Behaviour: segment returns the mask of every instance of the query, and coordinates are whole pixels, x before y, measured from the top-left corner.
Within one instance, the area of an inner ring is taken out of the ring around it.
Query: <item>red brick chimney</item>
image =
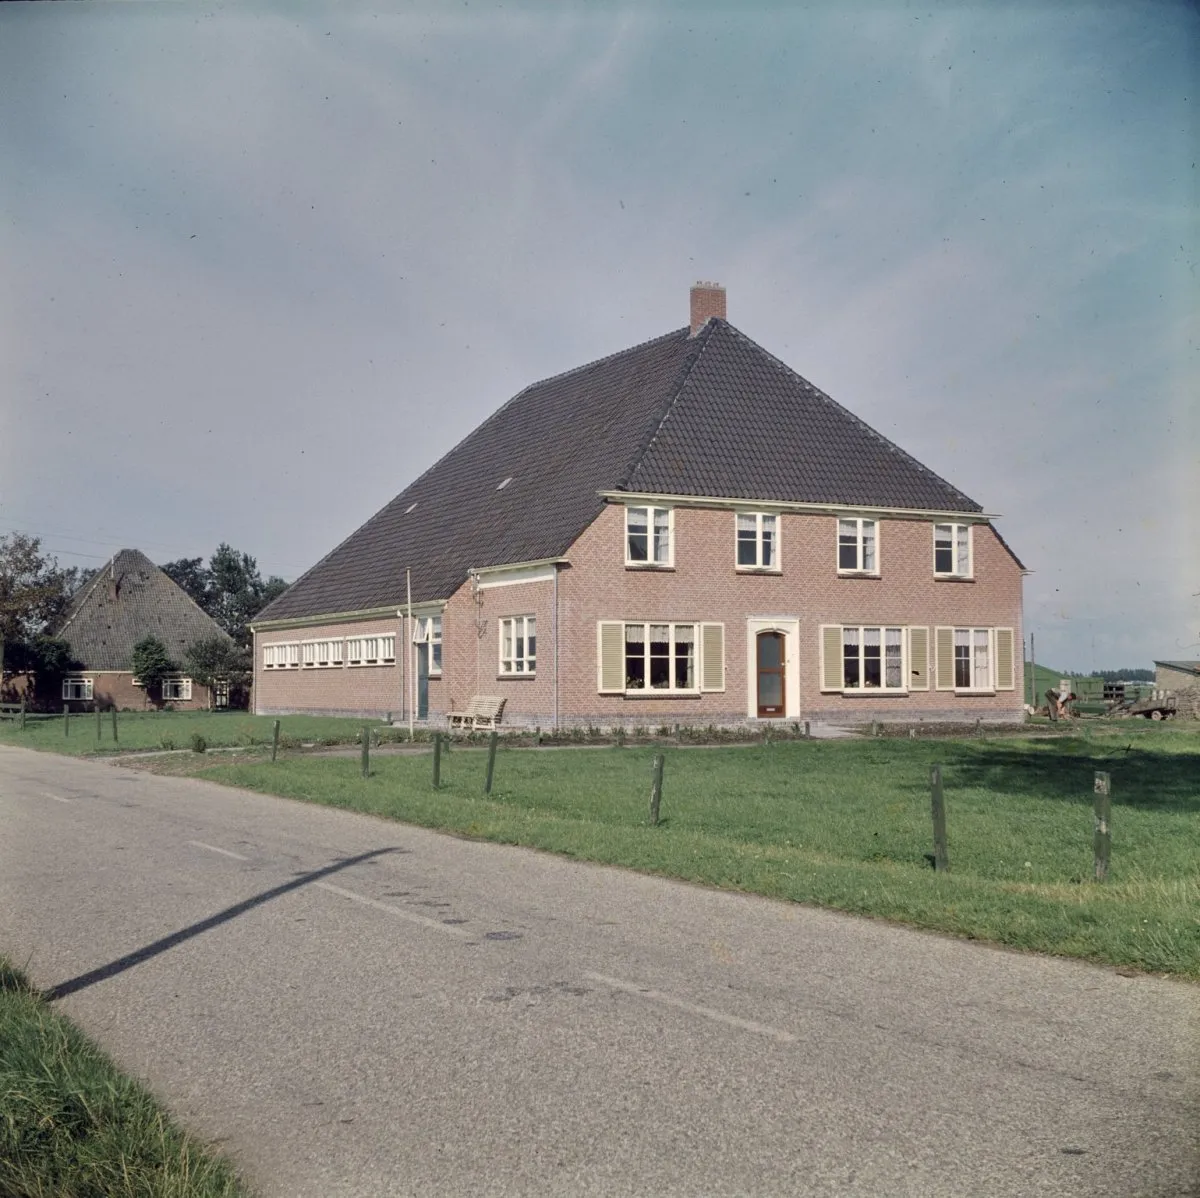
[[[710,318],[714,317],[726,319],[726,289],[718,283],[699,281],[690,289],[690,312],[691,336],[695,336]]]

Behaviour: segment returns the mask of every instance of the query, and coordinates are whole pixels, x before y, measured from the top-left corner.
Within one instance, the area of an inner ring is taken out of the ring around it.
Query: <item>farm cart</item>
[[[1154,691],[1133,700],[1115,704],[1110,714],[1118,716],[1139,716],[1153,720],[1159,721],[1173,717],[1177,710],[1176,696],[1170,692]]]

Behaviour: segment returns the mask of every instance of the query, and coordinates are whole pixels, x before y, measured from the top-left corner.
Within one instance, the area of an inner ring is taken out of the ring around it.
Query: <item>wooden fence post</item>
[[[1111,786],[1110,775],[1106,772],[1096,771],[1094,777],[1094,877],[1096,882],[1105,882],[1109,869],[1111,846]]]
[[[484,791],[485,795],[490,795],[492,788],[498,739],[498,733],[494,728],[490,734],[486,777]]]
[[[363,778],[368,778],[370,774],[369,754],[370,754],[370,727],[364,724],[362,731],[361,771]]]
[[[97,744],[99,744],[102,736],[102,715],[100,705],[98,700],[94,700],[94,709],[96,720],[96,736]]]
[[[662,792],[664,764],[664,756],[661,752],[654,756],[653,763],[653,776],[650,803],[650,821],[652,825],[658,825],[659,821]]]
[[[69,717],[70,713],[69,704],[65,703],[64,706],[64,735],[69,737]]]
[[[440,732],[434,733],[433,752],[433,761],[432,782],[434,790],[440,788],[441,752],[442,754],[442,736]]]
[[[115,701],[111,710],[112,734],[114,744],[118,743],[118,713]]]
[[[20,706],[20,728],[23,732],[25,728],[26,720],[26,700],[24,694],[22,695]]]
[[[934,839],[934,867],[937,872],[947,872],[949,868],[944,799],[943,792],[941,766],[935,763],[931,768],[932,815]]]
[[[272,762],[276,761],[277,757],[280,733],[281,720],[276,719],[273,725],[272,748],[271,758]]]
[[[810,738],[811,734],[811,728],[810,721],[806,720],[804,722],[804,738],[806,739]]]

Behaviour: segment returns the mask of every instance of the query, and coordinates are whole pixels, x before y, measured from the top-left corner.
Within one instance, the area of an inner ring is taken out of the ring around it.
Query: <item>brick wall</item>
[[[254,639],[254,675],[253,704],[256,714],[276,714],[294,712],[331,715],[365,715],[382,718],[390,712],[398,720],[405,710],[406,689],[403,665],[405,657],[404,620],[393,617],[256,633]],[[266,669],[263,664],[264,647],[271,644],[366,636],[376,634],[395,634],[397,662],[390,664],[312,668]]]
[[[102,708],[116,707],[120,710],[160,710],[165,704],[149,701],[144,688],[133,685],[133,676],[131,672],[83,670],[71,673],[70,677],[92,678],[93,682],[93,700],[71,701],[69,705],[73,711],[90,711],[94,702],[99,702]],[[209,706],[209,689],[193,681],[191,700],[172,699],[167,701],[173,709],[182,711],[207,710]]]
[[[800,709],[786,718],[859,722],[874,720],[1018,720],[1022,718],[1021,570],[988,526],[975,526],[973,582],[934,579],[932,520],[882,520],[879,532],[879,578],[840,577],[836,569],[837,519],[831,515],[783,514],[780,521],[780,574],[743,574],[735,570],[735,514],[729,510],[675,509],[675,569],[666,571],[624,568],[624,509],[611,504],[570,549],[560,584],[561,662],[560,704],[567,721],[662,723],[740,722],[748,717],[749,683],[746,620],[752,617],[784,617],[798,621],[798,644],[789,646],[788,669],[799,670]],[[990,695],[961,695],[932,689],[903,696],[822,694],[819,682],[819,627],[835,623],[916,625],[932,629],[939,625],[1010,627],[1014,632],[1015,689]],[[598,620],[713,621],[725,624],[725,691],[692,697],[634,698],[598,694],[596,632]]]

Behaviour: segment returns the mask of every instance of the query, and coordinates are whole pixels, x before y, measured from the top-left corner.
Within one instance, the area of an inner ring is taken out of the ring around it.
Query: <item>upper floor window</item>
[[[963,524],[934,524],[934,571],[937,576],[971,578],[971,530],[969,525]]]
[[[536,667],[536,616],[529,615],[501,619],[499,623],[500,635],[500,674],[533,674]]]
[[[427,644],[429,648],[428,672],[431,676],[442,675],[442,615],[419,617],[415,622],[413,644]]]
[[[778,518],[775,514],[739,512],[736,518],[736,563],[738,568],[749,569],[777,570],[779,566],[778,555]]]
[[[875,519],[852,518],[840,518],[838,522],[838,571],[844,573],[878,573],[877,539],[878,523]]]
[[[93,700],[93,680],[89,678],[64,678],[62,685],[62,699],[67,700]]]
[[[667,566],[673,565],[673,510],[665,507],[627,506],[626,511],[626,565]]]

